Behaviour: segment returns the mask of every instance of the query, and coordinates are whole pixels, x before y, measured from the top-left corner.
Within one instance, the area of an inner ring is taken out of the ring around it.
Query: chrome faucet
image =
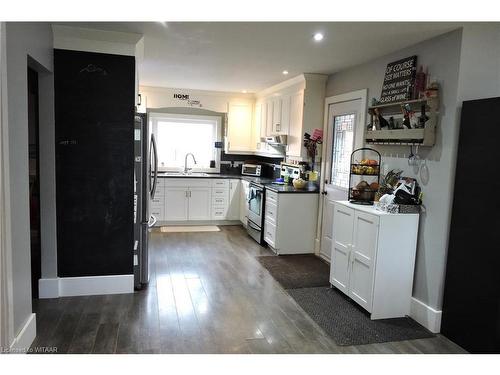
[[[191,168],[188,169],[187,166],[187,160],[189,155],[191,155],[192,158],[194,162],[194,164],[197,164],[195,157],[192,153],[187,153],[185,156],[184,173],[184,174],[188,174],[188,172]]]

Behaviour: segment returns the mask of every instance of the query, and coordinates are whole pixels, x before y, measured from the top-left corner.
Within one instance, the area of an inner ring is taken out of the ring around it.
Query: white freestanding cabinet
[[[344,201],[336,201],[334,205],[333,230],[333,241],[331,258],[330,279],[331,284],[347,295],[365,309],[371,313],[371,319],[379,319],[401,317],[409,315],[412,291],[419,218],[419,214],[391,214],[375,210],[372,206],[355,205]]]

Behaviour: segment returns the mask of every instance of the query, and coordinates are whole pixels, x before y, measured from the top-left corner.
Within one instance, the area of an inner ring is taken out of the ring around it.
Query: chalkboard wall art
[[[411,56],[388,64],[386,69],[380,101],[383,104],[403,101],[412,99],[413,88],[415,83],[416,72],[417,56]]]

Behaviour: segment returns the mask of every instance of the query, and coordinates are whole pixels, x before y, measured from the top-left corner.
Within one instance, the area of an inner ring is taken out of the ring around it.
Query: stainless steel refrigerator
[[[150,213],[150,201],[154,198],[156,190],[158,174],[158,162],[157,149],[155,139],[148,122],[147,115],[142,113],[136,113],[135,117],[134,136],[134,150],[135,154],[134,171],[134,278],[134,284],[136,289],[141,289],[149,283],[150,267],[149,242],[150,231],[157,219]]]

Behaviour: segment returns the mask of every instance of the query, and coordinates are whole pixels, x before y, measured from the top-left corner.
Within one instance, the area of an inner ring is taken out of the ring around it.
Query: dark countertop
[[[292,186],[294,185],[281,185],[273,184],[269,183],[264,185],[266,189],[279,193],[300,193],[319,194],[320,190],[318,185],[312,182],[308,182],[308,183],[305,188],[301,189],[297,189]]]
[[[161,178],[197,178],[195,179],[203,178],[239,179],[258,184],[263,186],[268,189],[277,193],[319,193],[319,186],[313,182],[309,182],[307,186],[303,189],[297,189],[292,186],[294,185],[283,185],[271,184],[276,179],[272,178],[260,177],[241,175],[224,174],[216,173],[208,173],[210,174],[199,176],[201,175],[166,175],[159,172],[158,177]]]
[[[240,175],[223,174],[217,173],[207,173],[207,175],[186,175],[182,174],[174,175],[173,174],[167,175],[163,172],[158,172],[158,177],[161,178],[194,178],[198,179],[209,178],[214,179],[212,178],[231,179],[241,179],[242,176]]]

